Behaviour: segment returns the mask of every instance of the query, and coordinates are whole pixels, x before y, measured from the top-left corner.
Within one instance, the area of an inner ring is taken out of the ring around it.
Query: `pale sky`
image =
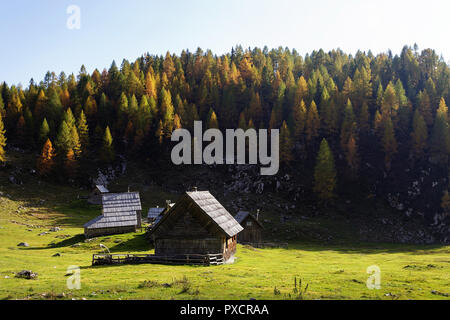
[[[234,45],[240,44],[244,47],[285,47],[294,48],[302,55],[321,48],[326,51],[337,48],[353,54],[359,49],[365,51],[371,50],[375,54],[391,49],[394,54],[400,53],[403,46],[418,43],[419,49],[432,48],[448,62],[450,57],[449,27],[450,0],[379,0],[375,1],[353,0],[332,1],[328,0],[276,0],[227,0],[219,1],[203,0],[177,1],[129,0],[125,1],[113,0],[16,0],[18,1],[0,1],[0,82],[27,85],[31,77],[40,82],[48,70],[77,74],[83,63],[90,73],[96,68],[108,68],[114,59],[120,65],[123,58],[133,61],[146,52],[163,55],[168,51],[179,54],[183,48],[195,52],[196,48],[210,49],[216,54],[228,53]],[[81,30],[69,30],[66,25],[69,16],[66,12],[68,5],[78,5],[81,11]]]

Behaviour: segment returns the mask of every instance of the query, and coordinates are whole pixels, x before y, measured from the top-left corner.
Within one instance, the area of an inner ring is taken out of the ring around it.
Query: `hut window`
[[[248,226],[252,226],[252,221],[247,221],[246,225]]]

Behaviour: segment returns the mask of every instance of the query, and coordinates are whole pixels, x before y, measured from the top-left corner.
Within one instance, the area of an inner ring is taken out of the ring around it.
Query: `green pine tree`
[[[109,164],[113,162],[115,158],[115,156],[113,144],[113,139],[110,130],[109,126],[107,126],[105,130],[105,134],[104,134],[102,147],[101,152],[101,159],[104,163]]]
[[[311,141],[319,135],[320,124],[320,120],[316,105],[314,101],[312,101],[312,102],[309,109],[307,114],[306,125],[306,133],[307,141]]]
[[[425,151],[427,146],[428,135],[427,128],[425,121],[421,113],[416,109],[413,119],[413,132],[411,133],[412,143],[412,154],[415,159],[421,159],[425,155]]]
[[[438,163],[444,166],[448,166],[448,161],[450,153],[450,134],[448,120],[448,109],[446,105],[444,100],[442,99],[440,103],[439,109],[437,111],[433,126],[430,146],[432,158],[432,162]]]
[[[163,128],[164,134],[166,137],[170,137],[172,133],[173,129],[174,121],[174,105],[173,107],[170,91],[163,88],[161,91],[161,111],[163,123]]]
[[[71,130],[64,120],[61,124],[57,137],[55,145],[57,149],[58,154],[65,155],[67,152],[71,147],[72,140],[71,139]]]
[[[394,129],[393,124],[390,117],[388,117],[384,124],[384,133],[382,139],[383,148],[385,155],[385,165],[388,170],[390,170],[392,161],[394,156],[397,152],[397,141],[396,141]]]
[[[334,192],[336,188],[337,181],[335,165],[334,161],[334,157],[330,148],[327,141],[323,139],[320,146],[319,152],[317,157],[316,164],[314,171],[314,191],[317,195],[321,201],[327,201],[331,199],[335,196]]]
[[[290,131],[286,123],[286,121],[283,121],[280,131],[280,162],[285,164],[290,163],[293,159],[292,153],[293,145],[292,143]]]
[[[45,117],[41,125],[39,135],[39,143],[42,145],[46,142],[49,137],[50,131],[50,129],[46,118]]]
[[[344,113],[344,119],[341,126],[340,141],[342,149],[345,150],[348,143],[348,141],[353,132],[355,120],[355,117],[350,99],[349,100],[348,98],[346,107]]]
[[[83,111],[81,111],[78,121],[77,126],[78,134],[81,147],[82,153],[86,153],[87,150],[89,145],[89,130],[86,118]]]

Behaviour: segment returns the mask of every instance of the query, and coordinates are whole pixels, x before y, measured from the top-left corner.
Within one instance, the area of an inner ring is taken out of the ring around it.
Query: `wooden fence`
[[[241,245],[254,247],[255,248],[282,248],[287,249],[288,247],[288,243],[280,243],[262,242],[244,242],[239,244],[241,244]]]
[[[92,266],[99,265],[131,264],[157,264],[180,265],[201,265],[205,266],[216,265],[220,265],[224,263],[223,254],[208,254],[204,255],[192,254],[168,256],[160,256],[148,254],[93,254]]]

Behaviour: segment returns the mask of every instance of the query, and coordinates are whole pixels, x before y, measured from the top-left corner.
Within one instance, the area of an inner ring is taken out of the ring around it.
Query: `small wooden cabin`
[[[106,235],[134,232],[139,228],[141,228],[141,212],[142,208],[139,193],[137,192],[127,192],[129,193],[107,194],[102,194],[102,215],[92,220],[84,225],[85,235],[87,238]]]
[[[238,243],[261,243],[262,239],[261,235],[263,227],[260,221],[253,215],[246,211],[239,211],[235,218],[238,223],[245,229],[239,234]]]
[[[174,206],[167,211],[150,231],[149,234],[154,243],[156,256],[167,256],[191,254],[222,254],[225,262],[231,259],[236,251],[237,234],[243,229],[228,211],[207,191],[198,192],[198,191],[185,193]]]
[[[96,185],[94,189],[91,193],[88,199],[88,201],[89,203],[98,205],[102,204],[102,195],[105,194],[109,193],[109,190],[103,185]]]
[[[147,218],[149,222],[154,222],[165,209],[166,208],[161,208],[158,206],[154,208],[150,208],[148,212]]]
[[[151,222],[153,226],[155,226],[166,212],[172,207],[174,206],[174,203],[171,202],[171,200],[166,200],[166,207],[161,208],[158,206],[155,208],[150,208],[147,217],[147,219],[150,224]]]

